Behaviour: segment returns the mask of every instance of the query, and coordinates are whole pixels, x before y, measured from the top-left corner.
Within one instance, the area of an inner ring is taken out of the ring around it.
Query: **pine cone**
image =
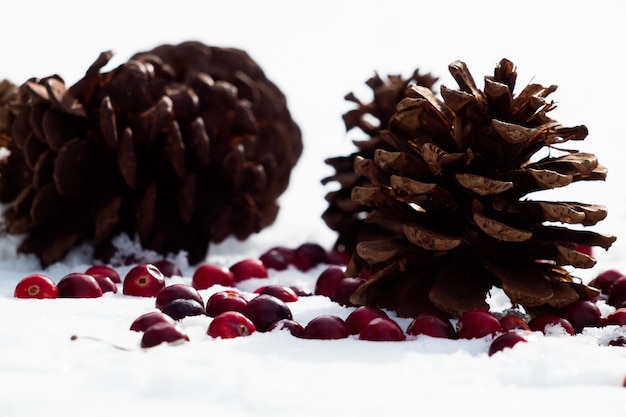
[[[564,224],[593,225],[607,217],[606,207],[598,205],[564,201],[555,202],[529,199],[533,192],[567,186],[572,182],[605,180],[607,171],[593,154],[560,149],[560,145],[571,140],[583,140],[588,134],[586,126],[564,127],[546,115],[556,106],[545,98],[557,88],[529,84],[516,96],[514,90],[517,73],[514,64],[504,58],[497,66],[493,77],[486,77],[484,91],[478,88],[464,63],[456,61],[448,67],[459,86],[458,90],[441,86],[442,101],[436,98],[428,88],[412,85],[406,92],[382,137],[387,146],[377,149],[372,158],[356,157],[355,172],[368,178],[373,186],[353,188],[352,197],[355,202],[372,207],[367,222],[395,222],[404,232],[400,238],[360,242],[346,274],[357,274],[366,267],[372,277],[356,291],[351,300],[356,304],[368,304],[393,309],[403,316],[412,316],[434,308],[457,316],[472,308],[489,309],[485,299],[492,286],[501,287],[513,303],[531,312],[560,308],[580,298],[595,299],[597,292],[573,277],[564,267],[590,268],[596,260],[575,250],[577,244],[609,248],[616,238],[587,230],[566,228]]]
[[[186,42],[179,45],[165,45],[134,55],[129,61],[106,73],[100,71],[113,55],[109,52],[102,53],[78,82],[68,89],[59,76],[30,80],[20,86],[12,132],[11,155],[0,171],[0,189],[10,182],[16,189],[2,196],[4,201],[16,201],[4,215],[8,233],[28,233],[18,251],[36,254],[44,265],[60,260],[73,246],[86,239],[93,242],[96,255],[104,259],[112,255],[111,239],[123,231],[132,237],[138,235],[143,246],[164,254],[187,250],[190,263],[194,264],[205,258],[210,242],[218,242],[230,235],[242,240],[272,223],[278,212],[277,198],[287,187],[291,170],[302,152],[301,132],[291,117],[283,94],[244,51],[207,46],[197,42]],[[20,181],[8,173],[23,173]]]
[[[381,139],[380,133],[388,128],[389,121],[408,86],[414,84],[431,89],[438,79],[429,74],[421,74],[417,68],[410,78],[406,79],[399,75],[388,75],[386,80],[376,74],[365,83],[373,92],[373,100],[369,103],[363,103],[352,93],[347,94],[345,100],[355,103],[357,107],[345,113],[343,119],[347,131],[357,128],[368,136],[365,140],[352,141],[358,150],[347,156],[339,156],[326,159],[325,163],[335,170],[334,174],[323,179],[321,184],[338,183],[340,189],[327,193],[326,199],[330,205],[321,216],[327,226],[338,233],[334,248],[353,255],[357,243],[361,241],[383,238],[395,237],[401,235],[401,230],[396,223],[386,222],[366,223],[365,218],[370,208],[351,200],[351,191],[356,186],[367,186],[371,185],[368,179],[354,173],[354,161],[356,157],[372,158],[376,149],[387,149],[387,145]]]

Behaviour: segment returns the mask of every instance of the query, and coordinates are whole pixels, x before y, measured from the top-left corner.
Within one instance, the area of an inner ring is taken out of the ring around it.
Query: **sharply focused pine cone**
[[[327,193],[326,198],[329,204],[322,217],[328,227],[337,232],[338,236],[334,247],[352,255],[358,242],[379,238],[400,236],[401,230],[397,224],[382,221],[377,223],[366,223],[365,219],[370,208],[351,200],[351,191],[356,186],[367,186],[371,185],[368,179],[353,172],[355,157],[372,158],[376,149],[387,149],[385,142],[381,140],[380,133],[388,128],[389,121],[408,86],[414,84],[431,89],[438,79],[429,74],[421,74],[417,68],[410,78],[406,79],[398,75],[388,75],[386,80],[376,74],[365,83],[373,91],[373,100],[369,103],[364,103],[351,92],[344,99],[357,104],[357,108],[346,112],[343,117],[347,132],[358,127],[367,137],[366,139],[352,141],[358,149],[350,155],[328,158],[325,162],[335,170],[334,174],[323,179],[322,184],[338,183],[340,189]]]
[[[68,89],[59,76],[29,80],[19,88],[19,96],[13,107],[17,113],[12,130],[11,155],[0,171],[0,189],[11,188],[1,195],[4,202],[16,201],[5,214],[6,229],[11,233],[28,233],[18,251],[36,254],[44,265],[59,260],[75,245],[84,240],[92,241],[100,258],[112,255],[111,239],[122,232],[139,237],[143,247],[165,254],[186,250],[191,264],[204,260],[210,241],[218,242],[230,235],[243,239],[272,223],[278,212],[277,198],[287,187],[291,170],[302,152],[301,132],[291,117],[283,94],[244,51],[207,46],[197,42],[187,42],[179,45],[165,45],[135,55],[129,61],[106,73],[100,71],[113,55],[109,52],[102,53],[82,79]]]
[[[355,158],[355,172],[370,179],[373,186],[353,188],[352,200],[374,208],[367,217],[369,222],[395,222],[404,230],[401,238],[360,242],[346,273],[356,275],[365,267],[372,277],[356,291],[351,300],[356,304],[369,304],[396,310],[400,315],[409,316],[435,308],[457,316],[472,308],[489,309],[485,298],[493,286],[501,287],[514,304],[534,312],[562,307],[580,298],[593,299],[598,293],[570,275],[566,267],[588,268],[596,264],[594,259],[575,250],[577,244],[609,248],[616,238],[580,228],[573,230],[561,224],[594,225],[607,216],[604,206],[572,202],[555,202],[530,199],[528,195],[536,191],[563,187],[575,181],[605,179],[607,172],[592,154],[560,149],[559,145],[570,140],[583,140],[588,134],[586,126],[564,127],[546,115],[556,106],[545,98],[557,88],[530,83],[515,97],[516,68],[505,58],[497,66],[493,77],[486,77],[484,90],[478,89],[464,62],[453,62],[448,69],[459,85],[458,91],[441,86],[442,102],[427,88],[410,86],[390,122],[390,129],[382,136],[388,147],[376,149],[373,158]]]

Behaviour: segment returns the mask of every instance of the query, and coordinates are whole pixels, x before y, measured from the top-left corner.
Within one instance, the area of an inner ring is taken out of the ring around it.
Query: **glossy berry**
[[[208,316],[215,317],[220,314],[229,311],[243,312],[245,307],[248,303],[248,301],[243,294],[236,290],[222,290],[224,291],[219,291],[213,294],[208,298],[205,309]]]
[[[349,264],[350,260],[350,255],[346,252],[334,249],[327,253],[327,262],[332,265],[336,265],[345,266]]]
[[[345,268],[337,265],[329,266],[321,272],[316,281],[314,292],[315,295],[320,295],[325,296],[330,298],[336,286],[339,281],[345,278]]]
[[[311,339],[330,340],[346,338],[350,336],[350,330],[344,320],[339,317],[332,315],[323,315],[314,318],[306,325],[300,337],[306,339]]]
[[[240,282],[252,278],[267,278],[268,274],[267,270],[265,266],[260,260],[252,259],[244,259],[230,266],[230,270],[233,274],[235,282]]]
[[[288,319],[284,319],[278,321],[271,325],[268,331],[289,331],[293,336],[297,337],[301,337],[304,330],[304,328],[300,323],[293,320]]]
[[[102,289],[94,277],[90,275],[81,273],[71,273],[66,275],[59,281],[57,285],[59,293],[59,297],[66,298],[97,298],[103,295]]]
[[[255,290],[256,293],[261,294],[265,294],[274,296],[282,301],[287,303],[292,302],[298,301],[299,298],[297,293],[290,287],[279,285],[268,285]]]
[[[327,262],[327,252],[321,245],[314,243],[304,243],[295,249],[295,259],[294,261],[296,268],[302,271],[307,271],[320,264]]]
[[[93,265],[86,269],[84,273],[91,275],[95,277],[98,276],[106,276],[110,278],[114,283],[118,284],[123,283],[120,276],[115,269],[109,266],[105,265]]]
[[[252,321],[259,332],[265,332],[277,321],[285,319],[293,319],[291,311],[287,304],[279,299],[273,296],[265,294],[261,294],[250,300],[245,307],[242,313]]]
[[[162,273],[165,277],[170,278],[174,276],[182,276],[183,274],[181,270],[173,261],[165,260],[160,260],[153,263],[153,265],[157,267]]]
[[[542,332],[542,333],[547,335],[564,332],[570,335],[574,335],[575,331],[571,323],[566,319],[557,315],[545,313],[537,316],[530,320],[529,323],[530,330]]]
[[[177,299],[194,300],[201,305],[204,306],[204,301],[198,290],[187,284],[178,283],[167,286],[160,290],[156,296],[155,303],[155,307],[160,310],[161,310],[168,304]]]
[[[376,341],[402,341],[406,340],[406,336],[402,329],[394,320],[387,318],[376,318],[369,323],[361,332],[359,335],[359,340]]]
[[[626,307],[626,276],[616,279],[611,287],[610,287],[608,295],[607,303],[615,308],[619,308]]]
[[[456,339],[457,337],[456,331],[450,320],[438,314],[429,312],[424,312],[415,317],[409,324],[406,331],[407,334],[415,336],[422,335],[428,336],[436,338]]]
[[[233,273],[227,268],[221,266],[210,264],[203,264],[194,271],[191,284],[196,289],[201,290],[209,288],[215,285],[219,285],[227,287],[233,287],[235,284],[235,279]]]
[[[169,316],[158,310],[154,310],[143,314],[138,317],[132,322],[130,326],[130,330],[139,332],[143,332],[153,325],[159,323],[168,323],[174,325],[176,321]]]
[[[599,308],[595,303],[588,300],[579,299],[574,302],[566,306],[559,310],[559,315],[560,315],[571,323],[576,333],[580,333],[586,327],[598,327],[601,323],[601,312]]]
[[[518,316],[512,315],[507,315],[499,319],[502,329],[502,331],[507,332],[511,330],[530,330],[528,323],[522,318]]]
[[[141,341],[141,348],[150,348],[158,345],[162,343],[166,343],[174,345],[185,342],[190,340],[188,336],[177,326],[169,323],[156,323],[144,331]]]
[[[132,296],[151,297],[155,297],[165,286],[165,282],[163,274],[152,264],[139,264],[131,269],[126,275],[123,282],[123,294]]]
[[[101,275],[91,275],[95,278],[103,293],[109,292],[116,293],[118,292],[118,288],[116,284],[113,282],[109,276]]]
[[[162,308],[162,312],[170,316],[175,320],[180,320],[186,317],[204,315],[205,311],[204,305],[193,299],[175,299],[167,304]]]
[[[523,343],[528,341],[524,338],[521,332],[515,331],[509,331],[496,337],[491,343],[488,351],[488,355],[491,356],[496,353],[505,349],[509,349],[518,343],[522,342]]]
[[[42,299],[46,298],[50,299],[57,298],[59,295],[58,286],[48,277],[41,274],[31,274],[20,280],[16,286],[14,292],[14,297],[19,298],[33,298]]]
[[[343,306],[351,307],[355,305],[349,300],[354,293],[366,280],[362,278],[346,277],[337,282],[331,294],[330,299],[338,303]]]
[[[346,317],[345,321],[350,330],[350,334],[359,334],[374,318],[390,318],[384,310],[370,306],[359,306]]]
[[[502,330],[498,318],[489,311],[480,309],[471,309],[461,315],[457,323],[457,333],[459,338],[466,339],[481,338],[490,335],[494,335]]]
[[[615,325],[623,326],[626,325],[626,307],[617,309],[609,314],[604,318],[602,319],[601,324],[602,326]]]
[[[242,314],[234,311],[229,311],[216,316],[211,322],[207,330],[207,334],[212,337],[226,339],[244,336],[248,336],[256,331],[255,326],[252,321]]]
[[[300,286],[291,286],[290,288],[295,292],[298,297],[305,297],[312,296],[313,292],[308,288]]]
[[[623,273],[615,269],[610,269],[600,273],[593,279],[588,284],[600,290],[604,294],[608,294],[612,285],[613,285],[618,278],[625,277]]]
[[[262,254],[259,259],[267,269],[271,269],[279,271],[285,270],[289,267],[290,263],[289,259],[283,251],[273,248]]]

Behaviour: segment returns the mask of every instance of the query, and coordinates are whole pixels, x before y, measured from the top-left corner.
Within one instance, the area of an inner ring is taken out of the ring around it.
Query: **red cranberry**
[[[157,323],[168,323],[174,325],[175,323],[174,319],[160,311],[156,310],[145,313],[138,317],[131,323],[130,330],[134,331],[143,332],[153,325]]]
[[[327,262],[327,252],[321,245],[314,243],[303,243],[295,251],[295,264],[296,268],[302,271],[307,271],[321,263]]]
[[[376,341],[403,341],[407,339],[401,327],[393,320],[388,318],[376,318],[369,323],[361,332],[359,336],[359,340]]]
[[[601,322],[602,326],[615,325],[621,326],[626,325],[626,307],[617,309],[606,316]]]
[[[93,276],[87,274],[77,273],[71,273],[66,275],[59,281],[57,285],[59,293],[59,297],[68,298],[94,298],[101,297],[103,294],[101,287]]]
[[[280,285],[269,285],[260,288],[257,290],[259,294],[266,294],[274,296],[278,298],[284,302],[293,302],[297,301],[299,297],[296,293],[292,288]]]
[[[141,264],[132,268],[125,276],[123,284],[123,294],[132,296],[153,297],[157,295],[165,286],[165,282],[163,274],[152,264]]]
[[[107,276],[115,283],[118,284],[122,283],[121,278],[114,268],[106,265],[94,265],[86,269],[85,273],[91,275],[95,277],[96,275]]]
[[[203,304],[194,299],[175,299],[170,302],[163,307],[162,310],[163,313],[168,315],[175,320],[180,320],[186,317],[202,315],[206,314],[205,313],[205,309]]]
[[[545,313],[537,316],[530,320],[528,324],[532,331],[538,331],[548,335],[553,333],[555,329],[559,328],[566,332],[567,334],[574,335],[575,331],[572,325],[569,321],[564,318],[554,314]]]
[[[226,339],[244,336],[248,336],[256,331],[255,326],[251,320],[239,312],[233,311],[229,311],[216,316],[211,322],[207,330],[207,334],[212,337]]]
[[[617,278],[612,285],[609,290],[607,302],[610,305],[616,308],[626,307],[626,276],[622,276],[624,277]]]
[[[299,286],[291,286],[290,288],[295,292],[298,297],[305,297],[312,296],[313,294],[311,290],[307,288]]]
[[[174,276],[182,276],[183,274],[181,270],[174,262],[167,260],[160,260],[153,263],[153,265],[157,267],[162,273],[165,277],[170,278]]]
[[[118,291],[117,285],[112,281],[110,277],[102,275],[92,275],[96,280],[102,291],[104,293],[108,292],[117,293]]]
[[[613,339],[608,342],[608,346],[611,346],[622,347],[626,346],[626,337],[622,336],[618,336],[617,338]]]
[[[244,308],[243,314],[252,321],[259,332],[265,332],[277,321],[285,319],[293,319],[291,311],[286,303],[273,296],[265,294],[261,294],[250,300]]]
[[[328,252],[327,257],[327,262],[332,265],[336,265],[345,266],[349,264],[351,256],[346,252],[339,250],[335,249]]]
[[[588,300],[578,299],[578,300],[560,309],[559,314],[571,323],[576,333],[581,333],[584,327],[598,327],[601,322],[601,312],[596,304]]]
[[[356,290],[358,288],[366,281],[361,278],[345,277],[337,282],[334,289],[331,294],[330,299],[344,306],[351,307],[355,305],[349,300]]]
[[[331,265],[321,272],[317,279],[314,291],[314,295],[322,295],[330,298],[337,284],[340,280],[345,278],[345,268],[335,265]]]
[[[503,331],[507,332],[511,330],[531,330],[527,322],[522,318],[518,316],[512,315],[508,315],[500,318],[500,323]]]
[[[292,336],[301,337],[304,327],[299,323],[293,320],[284,319],[278,321],[271,325],[268,331],[272,331],[276,330],[280,331],[285,330],[290,332]]]
[[[290,264],[288,259],[282,251],[275,249],[270,249],[270,250],[262,254],[259,259],[267,269],[272,269],[278,271],[282,271],[287,269]]]
[[[587,255],[588,256],[593,256],[593,248],[590,246],[581,244],[577,244],[579,245],[576,245],[575,250],[582,253]]]
[[[410,335],[424,335],[436,338],[456,339],[457,337],[456,331],[450,320],[438,314],[429,312],[424,312],[415,317],[408,326],[406,333]]]
[[[177,299],[195,300],[198,304],[204,305],[204,301],[198,290],[187,284],[178,283],[167,286],[161,290],[159,292],[156,296],[155,303],[155,307],[160,310],[161,310],[169,303]]]
[[[148,348],[156,346],[162,343],[175,344],[184,343],[185,341],[189,341],[189,337],[179,328],[175,325],[168,323],[157,323],[146,329],[141,340],[141,348]]]
[[[600,273],[593,279],[588,284],[600,290],[604,294],[608,294],[612,285],[613,285],[618,278],[625,277],[623,273],[615,269],[610,269]]]
[[[33,298],[42,299],[46,298],[50,299],[59,297],[59,291],[57,285],[47,276],[40,274],[32,274],[25,277],[18,282],[14,291],[14,297],[19,298]]]
[[[260,260],[252,259],[245,259],[234,264],[229,268],[234,276],[235,282],[238,282],[252,278],[268,278],[268,273],[266,268]]]
[[[227,311],[232,311],[243,312],[249,301],[238,290],[225,290],[223,291],[219,291],[211,295],[207,301],[206,306],[206,314],[211,317],[215,317]]]
[[[457,333],[460,338],[466,339],[481,338],[490,335],[494,335],[502,330],[498,318],[489,311],[480,309],[471,309],[461,315],[457,323]]]
[[[373,319],[378,318],[389,318],[387,314],[384,310],[375,307],[369,306],[360,306],[351,312],[347,317],[345,321],[348,326],[350,330],[351,334],[359,334]]]
[[[227,287],[233,287],[235,284],[235,279],[233,273],[227,268],[211,264],[205,264],[198,267],[193,274],[191,285],[196,289],[201,290],[209,288],[215,285],[221,285]]]
[[[527,342],[520,332],[516,331],[510,331],[496,337],[491,343],[489,348],[488,355],[491,356],[497,352],[501,351],[508,348],[511,348],[518,343],[523,342]]]
[[[301,335],[301,338],[308,339],[315,339],[330,340],[347,338],[350,334],[350,330],[344,320],[334,315],[323,315],[314,318],[306,325]]]

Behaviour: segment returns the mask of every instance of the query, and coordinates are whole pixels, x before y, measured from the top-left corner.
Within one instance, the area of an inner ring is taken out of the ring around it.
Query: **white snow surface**
[[[326,206],[321,178],[331,173],[323,158],[351,153],[357,132],[345,132],[340,116],[349,106],[342,97],[351,90],[366,100],[369,91],[363,82],[375,72],[409,75],[416,67],[439,76],[441,84],[457,87],[446,68],[456,58],[466,62],[479,85],[503,56],[511,59],[518,67],[518,89],[531,82],[560,86],[551,96],[559,105],[551,115],[566,126],[585,124],[591,133],[583,143],[567,144],[595,153],[610,172],[606,182],[574,185],[547,193],[546,198],[582,201],[607,205],[610,216],[592,229],[619,237],[610,251],[596,250],[597,266],[574,273],[586,282],[605,269],[623,269],[624,239],[620,239],[626,223],[623,180],[626,168],[621,158],[625,88],[621,71],[625,63],[622,41],[626,36],[619,2],[471,1],[323,1],[312,3],[273,1],[194,2],[190,0],[139,2],[113,0],[98,4],[60,0],[4,3],[0,27],[1,77],[17,82],[58,73],[70,84],[78,79],[102,50],[115,51],[114,66],[134,53],[164,43],[199,40],[211,45],[245,48],[286,94],[291,112],[303,130],[305,152],[294,171],[289,189],[281,198],[281,211],[276,224],[242,243],[232,239],[212,247],[206,261],[227,266],[242,258],[257,257],[271,246],[295,247],[304,242],[317,242],[329,249],[335,237],[319,217]],[[588,329],[576,336],[531,334],[528,342],[488,357],[489,338],[473,340],[442,340],[422,336],[403,342],[364,342],[355,337],[334,341],[300,340],[285,332],[257,333],[245,338],[218,340],[205,335],[210,317],[185,318],[180,324],[192,340],[187,344],[141,350],[140,335],[127,329],[136,317],[154,308],[154,299],[107,293],[99,299],[24,300],[12,298],[16,283],[29,273],[42,272],[56,281],[69,272],[82,272],[93,262],[88,245],[75,250],[63,261],[42,270],[34,257],[16,254],[17,236],[0,238],[0,417],[26,416],[197,415],[246,416],[507,415],[623,415],[626,410],[626,348],[607,346],[608,341],[626,332],[619,327]],[[323,313],[346,317],[352,310],[315,295],[290,305],[295,319],[303,323]],[[306,273],[291,269],[281,272],[270,271],[269,279],[243,282],[239,288],[248,291],[267,283],[298,284],[312,287],[324,264]],[[170,256],[183,268],[183,275],[167,281],[189,283],[195,267],[188,265],[183,253]],[[131,239],[119,237],[124,252],[141,251]],[[502,309],[506,300],[494,296],[492,309]],[[410,320],[393,316],[405,329]],[[201,291],[205,299],[219,287]],[[131,266],[117,268],[122,276]],[[612,308],[602,304],[605,315]],[[132,350],[116,349],[112,343]]]

